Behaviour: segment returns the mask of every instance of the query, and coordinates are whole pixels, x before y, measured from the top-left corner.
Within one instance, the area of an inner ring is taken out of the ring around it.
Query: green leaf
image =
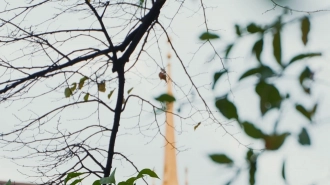
[[[77,83],[73,83],[72,85],[74,86],[70,88],[73,93],[76,88],[77,84]]]
[[[170,103],[175,101],[176,99],[171,95],[164,93],[166,94],[163,94],[159,96],[156,98],[154,99],[161,102],[165,102]]]
[[[145,169],[141,170],[137,176],[137,178],[140,178],[144,176],[145,175],[147,175],[154,178],[158,178],[159,180],[159,178],[155,172],[149,169]]]
[[[92,185],[101,185],[100,180],[95,180],[97,181],[94,181]]]
[[[67,87],[64,92],[66,98],[70,97],[72,94],[72,92],[70,88],[68,87]]]
[[[240,80],[244,79],[245,78],[256,74],[257,75],[259,76],[256,76],[262,80],[266,79],[267,78],[271,77],[275,75],[275,73],[270,67],[266,66],[260,66],[256,68],[253,68],[245,72],[239,79]]]
[[[139,4],[142,8],[142,6],[144,2],[144,0],[139,0]]]
[[[303,127],[299,135],[299,143],[302,145],[311,145],[311,143],[309,135],[306,129],[304,128]]]
[[[115,89],[111,91],[110,91],[108,95],[108,99],[110,99]]]
[[[310,29],[310,22],[308,17],[304,17],[301,21],[301,26],[302,38],[301,36],[303,44],[306,45],[308,41],[308,36]]]
[[[224,154],[213,154],[208,156],[215,162],[221,164],[231,164],[233,163],[232,159],[231,159]]]
[[[264,30],[260,27],[253,23],[249,24],[247,27],[247,31],[251,33],[255,33],[260,32],[262,33]]]
[[[276,134],[272,135],[265,135],[264,138],[265,144],[265,148],[268,150],[276,150],[280,148],[284,142],[288,135],[290,135],[290,134],[286,132],[287,133],[283,133],[279,135]]]
[[[88,78],[89,77],[84,76],[84,77],[80,79],[78,87],[80,91],[81,88],[82,89],[83,86],[85,82]]]
[[[86,93],[84,97],[84,100],[85,102],[88,101],[89,95],[91,94],[87,93]]]
[[[64,181],[65,185],[66,185],[68,181],[83,174],[84,173],[75,172],[71,172],[67,174],[67,176]]]
[[[73,181],[70,185],[75,185],[81,182],[83,179],[77,179]]]
[[[226,59],[228,57],[230,52],[234,45],[235,44],[229,44],[226,49],[225,56]]]
[[[310,94],[310,87],[308,85],[304,84],[304,81],[307,80],[313,80],[313,72],[309,69],[310,68],[306,66],[306,67],[302,72],[299,77],[299,81],[301,86],[306,93],[309,94]]]
[[[282,170],[282,176],[284,180],[286,180],[285,169],[285,160],[283,161]]]
[[[4,184],[7,185],[11,185],[11,180],[9,180]]]
[[[251,137],[257,139],[263,138],[264,136],[264,135],[261,130],[253,125],[252,123],[248,122],[247,123],[246,121],[242,123],[242,125],[246,134]]]
[[[282,102],[282,98],[278,90],[274,85],[268,84],[265,81],[261,80],[257,85],[255,89],[256,93],[259,95],[260,99],[260,110],[263,116],[268,110],[275,108],[280,108],[281,102]]]
[[[214,34],[209,32],[205,32],[201,34],[199,38],[201,39],[199,40],[208,40],[217,39],[220,37],[216,34]]]
[[[241,31],[239,25],[236,24],[235,27],[236,32],[237,36],[241,37],[239,36],[241,36]]]
[[[261,39],[257,41],[254,45],[252,49],[252,51],[255,55],[258,61],[261,62],[261,55],[263,48],[263,38],[261,38]]]
[[[306,54],[301,54],[297,55],[291,59],[288,65],[293,63],[299,60],[309,57],[321,56],[323,54],[321,53],[304,53]]]
[[[118,185],[129,185],[131,184],[127,184],[129,183],[122,181],[124,182],[119,182]]]
[[[282,65],[281,56],[281,41],[280,30],[278,30],[274,33],[273,38],[273,54],[278,64]]]
[[[130,177],[132,178],[127,179],[125,183],[128,185],[134,185],[134,182],[139,178],[135,177]]]
[[[217,99],[215,103],[215,104],[218,109],[223,115],[224,116],[229,119],[236,118],[234,119],[238,120],[238,117],[237,110],[234,104],[231,102],[226,98],[221,98],[223,99]]]
[[[102,82],[97,84],[98,88],[98,91],[103,92],[107,91],[106,90],[105,83],[104,81]]]
[[[312,113],[312,112],[307,111],[302,105],[298,104],[296,106],[296,110],[298,111],[308,119],[311,121]]]
[[[257,160],[250,160],[249,176],[249,181],[250,185],[254,185],[255,183],[255,176],[257,169]]]
[[[133,87],[131,88],[126,92],[129,94],[130,94],[133,89]]]
[[[116,184],[115,177],[115,173],[116,169],[114,169],[114,170],[109,177],[101,178],[100,181],[101,184]]]
[[[214,88],[216,84],[216,83],[221,76],[227,72],[227,70],[222,70],[220,71],[215,73],[214,76],[214,82],[212,88],[213,90]]]

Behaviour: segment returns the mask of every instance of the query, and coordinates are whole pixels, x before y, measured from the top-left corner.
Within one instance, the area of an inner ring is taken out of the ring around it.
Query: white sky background
[[[303,117],[291,116],[290,111],[284,115],[283,122],[289,125],[280,125],[280,130],[288,130],[298,133],[302,125],[309,128],[312,143],[311,147],[301,147],[298,143],[294,133],[286,141],[283,147],[278,152],[265,152],[259,160],[257,175],[257,184],[280,185],[284,183],[281,177],[281,167],[283,159],[287,159],[287,177],[289,184],[329,184],[330,180],[330,152],[329,121],[326,111],[329,106],[329,86],[317,85],[314,95],[315,99],[322,101],[319,108],[325,110],[316,116],[317,120],[321,120],[319,125],[311,127]],[[207,155],[213,153],[225,153],[236,161],[238,166],[244,164],[246,149],[228,135],[224,135],[223,130],[216,125],[207,125],[203,124],[194,132],[193,127],[196,122],[181,124],[176,119],[178,134],[177,139],[179,148],[185,151],[178,152],[178,167],[180,184],[184,184],[184,168],[189,167],[188,177],[190,185],[213,184],[223,184],[231,175],[230,171],[211,162]],[[283,11],[279,8],[264,14],[266,10],[272,8],[272,4],[262,3],[266,0],[251,0],[247,1],[239,0],[208,0],[204,3],[212,8],[207,9],[208,23],[211,29],[217,30],[222,38],[214,43],[220,49],[227,44],[234,41],[234,23],[245,24],[252,22],[265,23],[271,22]],[[312,29],[310,34],[308,48],[302,47],[298,23],[291,25],[282,37],[283,55],[284,60],[288,60],[293,56],[304,51],[323,51],[323,57],[319,60],[313,60],[312,68],[320,73],[315,77],[329,83],[327,76],[330,69],[329,56],[326,51],[330,49],[329,44],[330,39],[328,23],[330,19],[330,12],[312,14]],[[124,130],[136,124],[123,119],[115,149],[125,154],[140,168],[153,168],[162,177],[163,163],[163,150],[164,140],[159,135],[154,139],[140,135],[137,129]],[[201,12],[193,13],[199,6],[198,1],[185,2],[184,7],[173,21],[172,28],[169,32],[177,50],[186,65],[199,46],[198,35],[204,31],[204,27]],[[214,72],[222,68],[219,61],[205,63],[213,53],[206,45],[196,56],[189,66],[188,71],[193,76],[196,83],[205,87],[200,89],[210,106],[213,107],[215,97],[221,94],[223,88],[229,88],[228,82],[224,78],[219,82],[215,92],[210,91],[211,86],[206,86],[212,81]],[[125,88],[135,87],[132,93],[151,99],[166,90],[166,84],[158,81],[157,77],[159,70],[154,68],[154,62],[146,61],[137,65],[135,73],[130,73]],[[243,102],[239,110],[247,120],[255,122],[268,132],[273,126],[270,118],[260,120],[259,113],[251,110],[258,110],[257,97],[247,98],[247,94],[253,87],[235,90],[232,99],[236,102]],[[236,65],[235,70],[230,73],[230,81],[234,82],[241,72],[254,65],[250,50],[255,38],[247,38],[239,46],[234,48],[233,60],[230,60],[230,65]],[[0,179],[5,180],[10,179],[20,181],[29,180],[17,172],[18,167],[6,159],[0,159]],[[0,110],[2,118],[5,123],[1,123],[4,130],[11,128],[12,123],[18,123],[12,114],[20,105],[16,105],[9,107],[1,105]],[[330,5],[323,1],[297,1],[293,7],[302,10],[328,9]],[[262,148],[263,143],[248,138],[233,124],[227,127],[243,144],[250,144],[254,148]],[[123,161],[118,161],[113,164],[117,169],[117,180],[124,180],[134,173],[133,169]],[[173,78],[182,86],[189,85],[182,73],[182,68],[177,60],[173,59],[172,64]],[[59,103],[55,102],[62,97],[51,97],[52,105],[43,103],[44,99],[39,101],[35,100],[30,108],[39,114]],[[172,3],[167,3],[162,15],[173,16],[176,10]],[[91,112],[85,108],[79,109],[75,108],[66,113],[73,116],[81,114],[85,115]],[[124,117],[136,115],[137,106],[133,102],[127,108]],[[244,173],[234,184],[248,184],[248,174]],[[295,84],[284,81],[279,88],[300,88]],[[272,58],[270,44],[264,44],[269,47],[264,49],[263,57]],[[83,121],[69,122],[73,124],[88,124],[97,119],[93,118]],[[301,13],[293,13],[288,19],[305,15]],[[166,56],[167,50],[166,42],[164,41],[163,56]],[[304,95],[298,93],[296,99],[304,99]],[[22,160],[20,164],[27,164],[32,161]],[[178,88],[174,88],[174,93],[180,93]],[[148,76],[149,81],[139,76]],[[28,110],[26,114],[20,116],[29,117]],[[156,180],[156,184],[160,185],[162,181]],[[61,24],[71,24],[71,22],[61,22]],[[149,118],[145,117],[143,121],[147,122]],[[226,124],[228,122],[219,116]],[[196,116],[195,121],[201,119]],[[111,102],[113,106],[114,95]],[[87,180],[82,184],[88,184]],[[296,68],[298,73],[301,69]],[[62,91],[58,94],[63,96]]]

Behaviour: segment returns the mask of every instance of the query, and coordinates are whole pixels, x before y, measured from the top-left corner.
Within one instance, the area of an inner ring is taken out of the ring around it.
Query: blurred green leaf
[[[84,100],[85,102],[88,101],[89,95],[91,94],[87,93],[86,93],[84,97]]]
[[[256,25],[257,24],[252,23],[247,26],[247,31],[251,33],[263,32],[264,31],[261,27]]]
[[[115,90],[115,88],[113,91],[112,89],[109,93],[107,97],[109,98],[107,99],[110,99],[112,95]]]
[[[125,183],[127,183],[124,185],[134,185],[134,182],[139,178],[135,177],[130,177],[132,178],[127,179]],[[119,185],[119,184],[118,183],[118,185]]]
[[[140,178],[144,176],[145,175],[147,175],[154,178],[158,178],[159,180],[159,178],[155,172],[149,169],[145,169],[141,170],[137,176],[137,178]]]
[[[70,185],[75,185],[81,182],[83,179],[77,179],[73,181]]]
[[[224,116],[229,119],[236,118],[234,119],[238,120],[238,117],[237,110],[234,104],[231,102],[226,98],[220,98],[222,99],[217,99],[215,103],[216,106],[223,115]]]
[[[310,29],[310,22],[308,17],[304,17],[301,21],[301,25],[302,39],[303,44],[306,45],[308,41],[308,36]]]
[[[94,181],[92,185],[101,185],[100,180],[95,180],[97,181]]]
[[[129,183],[122,181],[124,182],[119,182],[118,185],[131,185]]]
[[[72,92],[70,88],[68,87],[67,87],[64,92],[66,98],[70,97],[72,94]]]
[[[171,95],[165,93],[165,94],[160,95],[159,97],[158,97],[154,99],[161,102],[166,102],[170,103],[175,101],[176,99]]]
[[[213,154],[208,156],[215,162],[221,164],[231,164],[233,163],[232,159],[231,159],[224,154]]]
[[[220,71],[215,73],[214,76],[214,82],[212,88],[213,90],[214,88],[216,84],[216,83],[221,76],[227,72],[227,70],[222,70]]]
[[[78,89],[82,89],[83,86],[85,82],[88,78],[89,77],[85,77],[84,75],[84,77],[80,79],[78,87]]]
[[[300,54],[296,56],[291,59],[288,65],[293,63],[299,60],[306,58],[320,56],[323,54],[321,53],[306,53],[304,54]]]
[[[276,150],[280,148],[284,142],[288,135],[290,135],[290,134],[286,132],[287,133],[283,133],[279,135],[276,134],[272,135],[265,135],[264,138],[265,144],[265,148],[268,150]]]
[[[103,92],[107,91],[106,90],[105,83],[104,81],[102,82],[97,84],[98,90],[98,91]]]
[[[278,90],[274,85],[268,84],[265,81],[261,80],[256,86],[255,90],[258,95],[259,95],[260,99],[260,110],[263,116],[268,110],[275,108],[280,108],[281,102],[282,102],[282,98]]]
[[[7,185],[11,185],[11,180],[9,180],[4,184]]]
[[[142,6],[144,2],[144,0],[139,0],[139,4],[142,8]]]
[[[285,161],[284,159],[282,166],[282,176],[285,181],[286,181],[285,168]]]
[[[234,45],[235,44],[229,44],[226,49],[225,56],[225,58],[228,58],[229,54],[231,51]]]
[[[115,170],[114,168],[114,170],[110,175],[109,177],[101,178],[100,181],[101,184],[116,184],[115,175],[116,168]]]
[[[303,127],[299,135],[299,143],[302,145],[311,145],[311,143],[309,135],[306,129],[304,128]]]
[[[278,30],[274,33],[273,38],[273,54],[278,64],[280,64],[282,67],[281,54],[281,39],[280,30]]]
[[[73,91],[74,93],[75,88],[76,90],[77,83],[73,83],[71,89],[70,87],[72,93]]]
[[[236,32],[237,36],[239,36],[240,38],[241,34],[241,30],[239,26],[239,25],[236,24],[235,27]]]
[[[310,89],[309,85],[306,85],[305,80],[313,80],[313,72],[309,69],[310,68],[306,66],[306,67],[301,73],[299,77],[299,81],[301,86],[306,93],[309,94],[310,94]]]
[[[198,124],[194,126],[194,130],[195,130],[200,126],[201,122],[198,123]]]
[[[214,34],[209,32],[205,32],[201,34],[199,38],[201,39],[199,40],[209,40],[221,38],[216,34]]]
[[[68,172],[66,179],[65,177],[64,184],[66,185],[68,181],[72,179],[81,175],[83,175],[83,173],[75,172],[70,172],[69,174]]]
[[[131,88],[126,92],[129,94],[130,94],[133,89],[133,87]]]
[[[263,38],[261,38],[261,39],[257,41],[254,45],[252,49],[252,51],[255,55],[258,61],[261,62],[261,55],[263,48]]]
[[[296,110],[298,111],[308,119],[311,121],[313,119],[311,119],[313,114],[314,114],[313,110],[309,111],[304,107],[302,105],[298,104],[296,106]]]
[[[241,80],[252,75],[258,75],[257,77],[263,80],[267,78],[271,77],[275,75],[274,71],[269,67],[267,66],[260,66],[256,68],[253,68],[245,72],[239,79],[240,80]]]
[[[242,123],[243,129],[244,127],[244,132],[249,136],[256,139],[259,139],[264,137],[264,135],[261,130],[253,125],[252,123],[246,121]]]

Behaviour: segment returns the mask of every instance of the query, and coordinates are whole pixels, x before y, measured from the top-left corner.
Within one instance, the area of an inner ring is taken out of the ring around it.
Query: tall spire
[[[174,121],[172,111],[173,113],[173,102],[169,103],[167,103],[166,122],[166,128],[165,135],[166,139],[165,148],[164,171],[163,180],[163,185],[178,185],[177,168],[176,158],[175,137]],[[169,77],[167,81],[167,92],[169,95],[173,95],[172,90],[172,83],[170,75],[171,75],[171,69],[170,60],[171,56],[170,51],[167,56],[168,60],[168,65],[167,72],[166,72]]]

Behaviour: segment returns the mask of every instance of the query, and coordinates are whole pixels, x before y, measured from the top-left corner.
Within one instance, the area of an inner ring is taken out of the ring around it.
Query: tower
[[[173,102],[170,103],[167,103],[166,121],[165,138],[166,138],[165,143],[165,147],[164,166],[163,181],[162,185],[179,185],[178,181],[177,172],[176,152],[175,143],[175,132],[173,114],[170,113],[173,112]],[[172,90],[172,83],[171,78],[167,78],[167,94],[172,95],[173,95]],[[168,76],[171,75],[171,67],[170,62],[169,62],[171,57],[170,52],[167,56],[168,60],[168,65],[167,72],[166,72]]]

